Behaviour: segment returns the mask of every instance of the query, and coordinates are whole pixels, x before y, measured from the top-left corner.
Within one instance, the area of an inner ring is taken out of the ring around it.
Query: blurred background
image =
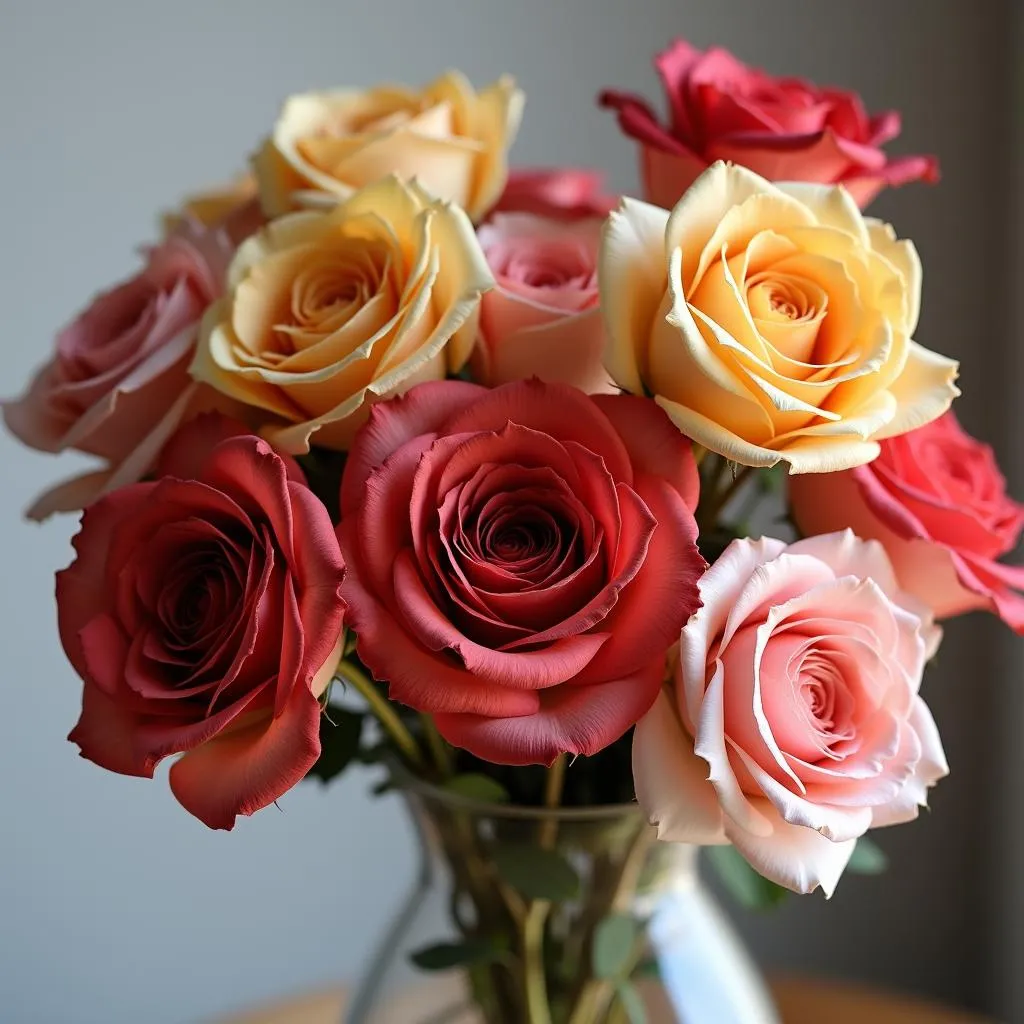
[[[888,192],[871,209],[918,244],[926,270],[921,342],[962,360],[960,416],[970,431],[991,440],[1018,496],[1024,495],[1024,448],[1020,399],[1024,370],[1024,246],[1023,7],[1018,0],[865,0],[844,4],[802,0],[520,0],[516,3],[400,0],[265,1],[0,0],[0,301],[10,315],[0,334],[0,395],[19,392],[60,326],[96,291],[134,269],[136,247],[155,236],[157,213],[187,193],[240,170],[288,92],[396,80],[419,84],[456,65],[481,86],[505,70],[517,75],[529,98],[513,163],[602,166],[616,192],[636,190],[635,150],[593,98],[606,85],[658,95],[650,57],[677,34],[702,47],[718,43],[766,69],[859,90],[870,109],[897,108],[905,129],[892,151],[938,153],[944,180]],[[367,774],[352,770],[334,787],[305,784],[231,833],[211,833],[177,806],[165,785],[116,777],[80,760],[65,737],[77,716],[80,687],[58,646],[51,574],[70,560],[71,517],[34,527],[19,513],[40,489],[79,467],[31,453],[1,436],[0,631],[3,652],[0,733],[0,1020],[11,1023],[186,1024],[286,993],[350,979],[359,971],[411,876],[413,841],[396,798],[370,799]],[[764,966],[871,981],[1024,1020],[1024,887],[1021,882],[1024,794],[1024,645],[995,621],[976,616],[950,623],[940,665],[925,682],[953,770],[919,823],[879,834],[892,866],[883,878],[846,877],[833,900],[794,898],[775,914],[738,916]]]

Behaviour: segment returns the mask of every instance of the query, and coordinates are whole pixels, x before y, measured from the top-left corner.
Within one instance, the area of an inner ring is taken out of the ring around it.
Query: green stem
[[[421,719],[427,746],[442,779],[450,778],[453,769],[450,749],[438,730],[431,716],[427,714],[422,714]]]
[[[523,973],[524,994],[528,1016],[526,1024],[552,1024],[548,999],[544,958],[544,938],[549,906],[547,901],[537,900],[530,905],[522,929]]]
[[[529,904],[522,927],[523,973],[524,996],[528,1013],[528,1024],[551,1024],[544,953],[545,930],[550,910],[550,901],[536,900]],[[568,763],[567,754],[561,754],[545,774],[544,805],[546,809],[556,809],[561,802]],[[557,841],[558,819],[551,817],[540,822],[537,840],[542,849],[552,849]]]
[[[757,509],[765,496],[762,488],[758,486],[751,489],[742,505],[736,511],[733,522],[740,524],[745,524]]]
[[[654,830],[643,824],[632,841],[623,861],[609,898],[603,909],[605,913],[626,911],[636,891],[647,855],[655,835]],[[588,977],[574,1003],[568,1024],[587,1024],[601,1020],[614,996],[614,985],[607,980]],[[637,959],[642,953],[642,942],[635,952]],[[628,978],[633,966],[623,976]],[[603,913],[595,919],[599,921],[604,917]]]
[[[339,665],[338,672],[344,682],[351,684],[364,698],[383,729],[388,734],[411,767],[420,770],[424,767],[422,752],[415,740],[389,701],[381,692],[378,686],[363,672],[349,662],[343,659]]]
[[[753,471],[753,467],[746,466],[739,469],[734,477],[723,488],[714,490],[705,508],[698,508],[698,518],[701,529],[713,529],[717,522],[718,517],[725,507],[750,477]]]
[[[544,808],[553,809],[560,807],[568,763],[568,757],[563,752],[552,764],[545,775],[544,800]],[[558,820],[553,817],[542,821],[539,832],[539,842],[542,847],[548,849],[553,847],[557,839]]]

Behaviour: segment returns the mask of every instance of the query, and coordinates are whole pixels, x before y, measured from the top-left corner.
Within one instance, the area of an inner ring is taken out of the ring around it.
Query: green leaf
[[[787,890],[764,878],[756,872],[732,846],[715,846],[707,848],[709,859],[725,888],[736,901],[747,908],[758,910],[766,910],[777,906],[787,896]]]
[[[482,940],[466,940],[461,942],[432,944],[410,953],[410,960],[418,968],[425,971],[442,971],[458,966],[473,966],[493,962],[501,957],[503,951],[496,943]]]
[[[620,1004],[626,1015],[630,1024],[647,1024],[647,1015],[645,1005],[637,988],[628,981],[622,981],[616,987],[616,995]]]
[[[886,871],[888,867],[888,857],[874,841],[863,836],[858,839],[846,869],[854,874],[877,875]]]
[[[657,979],[661,977],[660,965],[657,959],[653,957],[645,957],[637,964],[632,973],[632,977]]]
[[[308,774],[325,784],[341,774],[358,755],[362,732],[363,714],[335,706],[327,706],[320,716],[320,734],[321,752],[319,757]]]
[[[467,773],[450,778],[442,787],[453,793],[485,803],[508,803],[510,799],[509,793],[502,784],[488,776],[477,773]]]
[[[511,886],[529,899],[563,901],[575,898],[579,894],[580,882],[577,873],[568,861],[558,852],[526,844],[504,844],[493,847],[493,860],[499,875]]]
[[[784,489],[787,472],[787,463],[783,461],[771,467],[763,469],[756,474],[757,486],[764,494],[780,494]]]
[[[363,765],[376,765],[386,761],[393,755],[393,748],[386,742],[380,742],[367,746],[361,746],[356,755],[356,760]]]
[[[592,964],[595,975],[599,978],[607,980],[616,978],[625,974],[629,966],[640,931],[640,924],[633,918],[624,914],[611,914],[604,918],[597,927],[594,936],[592,948]]]

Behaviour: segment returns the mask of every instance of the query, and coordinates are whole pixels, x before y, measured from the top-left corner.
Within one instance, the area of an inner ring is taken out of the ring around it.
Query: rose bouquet
[[[868,830],[913,819],[946,767],[938,732],[919,690],[940,639],[936,618],[987,607],[1024,632],[1024,571],[1000,563],[1024,524],[989,451],[952,418],[956,364],[915,341],[922,273],[914,245],[858,208],[883,186],[936,175],[930,158],[887,159],[880,146],[898,132],[896,114],[867,117],[857,96],[747,69],[726,53],[676,44],[656,61],[669,97],[666,128],[641,98],[603,94],[640,150],[647,201],[608,196],[593,172],[507,170],[523,97],[506,77],[478,93],[455,72],[418,91],[394,86],[291,97],[245,176],[176,210],[136,276],[102,294],[59,335],[53,356],[3,416],[10,430],[34,448],[95,454],[100,467],[41,496],[29,515],[84,509],[73,563],[56,577],[59,637],[84,686],[81,717],[69,736],[87,759],[118,773],[149,777],[167,756],[174,797],[209,827],[228,829],[308,777],[329,781],[354,761],[378,765],[409,800],[429,851],[446,869],[448,934],[411,951],[419,970],[459,969],[465,996],[488,1021],[581,1024],[644,1018],[643,977],[656,970],[678,1013],[687,1000],[657,910],[682,850],[709,845],[726,876],[773,899],[778,887],[831,894],[843,871],[874,860]],[[783,538],[749,538],[751,515],[783,490],[792,513]],[[353,1019],[426,1020],[427,1007],[380,1010],[378,970],[358,1000]],[[762,1008],[710,1019],[770,1020]]]

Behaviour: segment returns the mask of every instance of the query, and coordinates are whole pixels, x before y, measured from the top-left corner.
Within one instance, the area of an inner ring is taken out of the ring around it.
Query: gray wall
[[[906,116],[902,151],[936,151],[944,161],[944,182],[884,196],[875,209],[918,242],[927,269],[921,341],[964,360],[962,417],[1020,463],[1019,420],[998,403],[1018,395],[998,357],[1007,350],[1010,3],[952,0],[863,0],[845,5],[811,0],[520,0],[516,3],[396,0],[285,3],[0,0],[0,298],[8,316],[0,333],[0,394],[13,394],[47,350],[53,331],[95,291],[133,267],[133,247],[153,236],[156,213],[183,192],[229,175],[266,129],[283,95],[303,88],[394,79],[419,82],[454,64],[481,84],[505,69],[517,73],[530,98],[515,161],[602,165],[616,188],[634,188],[633,152],[592,98],[604,84],[653,90],[649,56],[677,32],[701,44],[720,42],[766,67],[859,88],[871,107],[897,106]],[[4,651],[0,715],[0,1019],[11,1022],[185,1023],[283,992],[351,977],[361,964],[412,868],[411,837],[394,801],[369,801],[357,772],[329,791],[304,786],[229,835],[208,832],[176,806],[165,786],[111,776],[78,759],[64,737],[75,720],[79,689],[55,638],[51,572],[68,562],[71,519],[35,527],[18,522],[19,511],[40,488],[76,465],[33,455],[2,437],[0,632]],[[1019,652],[990,621],[955,622],[939,670],[927,685],[954,769],[921,822],[882,836],[894,867],[884,880],[847,879],[832,902],[797,899],[775,916],[742,922],[769,964],[870,979],[980,1005],[1012,996],[1015,930],[998,880],[1014,876],[1005,807],[989,796],[992,779],[1007,779],[994,733],[1009,682],[1019,682]],[[1009,724],[1004,746],[1020,752]]]

